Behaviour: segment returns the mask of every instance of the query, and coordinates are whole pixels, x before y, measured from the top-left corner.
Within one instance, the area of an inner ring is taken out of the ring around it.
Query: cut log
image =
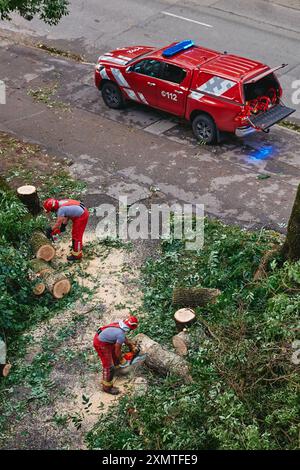
[[[204,306],[210,303],[215,303],[216,299],[221,293],[220,289],[202,288],[175,288],[173,291],[173,305],[181,305],[187,307],[191,307]]]
[[[71,284],[70,282],[63,273],[56,273],[50,265],[43,261],[39,259],[35,259],[30,261],[30,269],[33,271],[34,275],[33,279],[40,278],[40,282],[39,282],[34,286],[33,291],[35,295],[42,295],[46,289],[52,294],[54,298],[59,299],[69,293],[71,289]]]
[[[20,187],[17,189],[17,194],[19,198],[22,202],[28,209],[28,210],[31,214],[35,216],[38,215],[41,211],[41,207],[36,187],[34,186],[29,185],[25,185]]]
[[[53,269],[48,263],[41,259],[33,259],[29,262],[29,266],[32,271],[36,274],[38,275],[42,275],[47,272],[53,272]]]
[[[190,338],[188,333],[185,331],[181,331],[181,332],[174,336],[173,335],[172,342],[176,352],[179,356],[183,356],[187,355],[190,342]]]
[[[71,288],[71,284],[69,280],[65,275],[61,273],[57,273],[53,272],[54,273],[45,273],[45,275],[43,275],[43,279],[47,290],[52,294],[54,298],[59,299],[60,299],[70,292]]]
[[[176,326],[178,331],[182,331],[184,328],[189,326],[195,321],[196,317],[195,311],[189,308],[183,308],[178,310],[177,310],[174,315],[174,319],[176,323]]]
[[[41,231],[36,231],[38,232],[34,232],[31,238],[30,243],[33,251],[36,257],[36,258],[41,259],[45,261],[50,261],[54,258],[55,254],[55,250],[53,246],[49,240],[47,238]]]
[[[11,364],[7,363],[9,364],[0,364],[0,378],[1,376],[3,377],[7,377],[9,374],[11,368]]]
[[[141,333],[135,336],[134,340],[139,346],[141,350],[141,354],[146,354],[145,365],[151,369],[155,370],[159,374],[165,376],[170,373],[182,377],[185,383],[189,383],[192,382],[192,378],[190,374],[189,367],[187,363],[184,359],[173,352],[169,351],[164,348],[157,342],[153,340],[143,333]]]
[[[40,282],[36,284],[33,289],[33,294],[37,296],[41,296],[45,291],[46,287],[44,283]]]

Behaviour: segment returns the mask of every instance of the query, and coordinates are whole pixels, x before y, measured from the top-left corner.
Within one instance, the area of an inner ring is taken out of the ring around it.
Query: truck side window
[[[150,60],[143,60],[137,63],[133,66],[131,70],[134,72],[153,77],[158,78],[160,78],[161,62],[156,60]]]
[[[186,71],[183,69],[177,66],[171,64],[165,63],[164,66],[162,79],[175,83],[179,84],[183,81],[186,76]]]

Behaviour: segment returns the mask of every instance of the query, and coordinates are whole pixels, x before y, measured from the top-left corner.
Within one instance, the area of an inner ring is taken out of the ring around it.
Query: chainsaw
[[[133,351],[128,352],[124,354],[122,359],[123,359],[122,363],[120,363],[119,367],[121,368],[125,368],[144,361],[146,357],[146,354],[140,354],[140,349],[138,346],[133,353]]]

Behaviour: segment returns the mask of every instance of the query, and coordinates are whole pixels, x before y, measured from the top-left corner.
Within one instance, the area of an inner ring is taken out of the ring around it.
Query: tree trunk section
[[[55,250],[53,246],[49,240],[47,238],[41,231],[36,231],[38,232],[34,232],[31,238],[30,243],[33,251],[36,257],[37,258],[46,261],[50,261],[54,258],[55,254]]]
[[[281,253],[285,260],[296,261],[300,259],[300,186],[299,184],[297,191],[295,199],[290,217],[288,224],[287,233],[285,241],[282,247]]]
[[[145,364],[151,369],[155,370],[159,374],[165,376],[170,373],[182,377],[185,383],[191,383],[192,379],[187,362],[181,357],[174,353],[163,348],[158,342],[154,341],[146,335],[142,333],[136,335],[134,339],[141,349],[141,354],[146,354]]]
[[[41,282],[40,282],[36,284],[33,289],[33,294],[37,296],[40,296],[45,292],[46,288],[45,284]]]
[[[183,356],[187,355],[190,342],[190,338],[188,333],[185,331],[181,331],[181,332],[174,336],[173,335],[172,342],[176,352],[179,356]]]
[[[173,291],[173,304],[176,305],[188,307],[199,307],[207,305],[209,303],[215,303],[216,299],[221,293],[220,289],[200,288],[175,288]]]
[[[181,331],[185,328],[188,327],[195,321],[196,317],[194,310],[193,310],[189,308],[183,308],[178,310],[177,310],[174,315],[174,319],[176,323],[177,330],[180,332]]]
[[[64,274],[60,273],[56,273],[55,272],[51,273],[46,273],[43,277],[44,282],[47,290],[52,294],[55,299],[60,299],[69,293],[71,289],[71,285],[70,280],[66,278]]]
[[[22,186],[17,189],[17,194],[22,203],[27,207],[29,212],[34,216],[38,215],[41,211],[41,207],[38,195],[35,186],[27,185],[23,186]]]
[[[30,261],[30,268],[34,273],[32,278],[35,279],[39,278],[40,282],[35,285],[33,289],[34,294],[38,296],[43,294],[46,289],[52,294],[54,298],[59,299],[69,293],[71,289],[71,284],[68,278],[62,273],[56,273],[54,269],[48,264],[42,260],[38,259],[35,259]]]
[[[53,272],[53,270],[50,266],[49,264],[42,260],[38,259],[34,259],[30,261],[29,266],[31,271],[29,274],[29,279],[33,281],[35,281],[43,276],[44,274]],[[40,296],[45,292],[46,288],[45,283],[41,280],[33,287],[33,291],[34,295],[39,296]]]

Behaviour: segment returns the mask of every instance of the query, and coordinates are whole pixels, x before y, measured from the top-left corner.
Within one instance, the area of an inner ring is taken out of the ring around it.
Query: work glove
[[[59,238],[58,235],[61,232],[59,231],[55,231],[58,233],[53,233],[53,231],[51,227],[49,227],[51,226],[47,227],[45,232],[48,239],[52,241],[53,242],[57,242]]]

